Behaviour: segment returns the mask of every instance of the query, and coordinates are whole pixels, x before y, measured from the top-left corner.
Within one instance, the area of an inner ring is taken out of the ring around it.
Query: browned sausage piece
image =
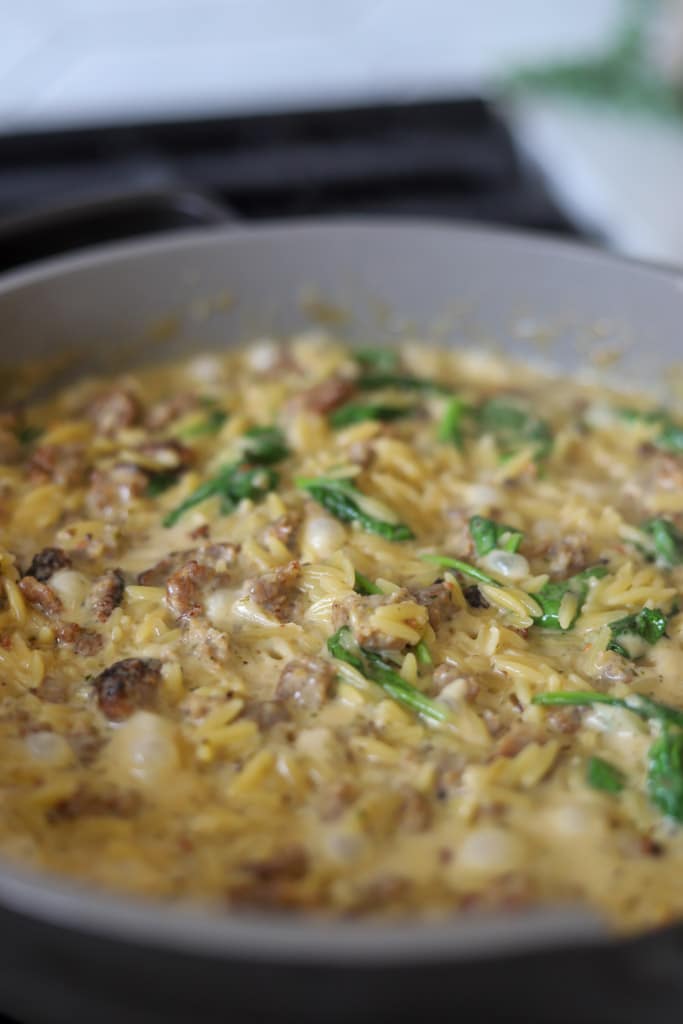
[[[114,663],[97,676],[93,683],[100,709],[112,721],[122,721],[131,716],[136,710],[153,708],[156,703],[158,689],[161,679],[161,662],[157,659],[128,658]]]
[[[62,603],[58,595],[50,587],[47,583],[41,582],[34,577],[27,575],[20,580],[18,585],[26,601],[47,615],[55,615],[62,611]]]
[[[103,791],[92,790],[83,785],[71,796],[61,801],[52,808],[48,814],[48,820],[52,823],[75,820],[83,817],[106,816],[122,818],[130,818],[139,811],[141,804],[140,794],[134,791],[111,788]]]
[[[299,397],[302,405],[312,411],[323,414],[330,412],[349,399],[355,390],[355,383],[352,379],[338,375],[334,375],[302,392]]]
[[[61,625],[57,630],[56,637],[59,644],[71,645],[75,653],[82,656],[90,656],[101,650],[104,642],[102,636],[93,630],[87,630],[72,622],[68,622]]]
[[[119,388],[102,394],[91,403],[87,411],[89,417],[94,424],[98,433],[105,435],[111,435],[126,427],[131,426],[139,420],[141,411],[140,404],[135,395],[123,388]]]
[[[311,657],[302,659],[289,661],[282,670],[275,692],[276,700],[291,700],[311,711],[318,711],[323,705],[335,680],[335,671],[330,663],[320,658]]]
[[[204,565],[195,560],[189,560],[168,578],[166,585],[166,601],[171,611],[179,618],[195,616],[201,614],[203,607],[201,596],[201,588],[211,575],[211,571]]]
[[[120,568],[107,571],[95,580],[89,598],[89,604],[99,622],[107,621],[116,607],[120,605],[123,599],[125,588],[125,580]]]
[[[149,478],[148,474],[135,465],[126,463],[120,463],[107,469],[95,469],[91,476],[87,500],[88,509],[95,514],[99,513],[110,514],[116,509],[127,506],[131,499],[142,495],[148,486]]]
[[[25,575],[34,577],[40,582],[46,582],[54,573],[63,568],[70,568],[72,563],[70,558],[63,549],[55,547],[46,547],[35,555]]]
[[[262,882],[266,883],[284,880],[294,881],[303,878],[308,870],[309,860],[307,851],[301,846],[292,844],[284,847],[269,857],[262,860],[251,862],[245,865],[247,870]]]
[[[414,597],[407,589],[403,588],[389,595],[361,595],[353,594],[333,606],[333,623],[335,630],[347,624],[352,631],[355,639],[360,646],[376,651],[391,650],[402,650],[408,645],[405,639],[388,634],[376,628],[372,620],[377,608],[407,601],[414,600]]]
[[[152,429],[160,429],[167,426],[176,420],[199,406],[200,402],[199,396],[188,393],[181,393],[155,403],[148,412],[146,419],[146,425]]]
[[[291,561],[285,566],[266,573],[259,577],[248,581],[246,585],[249,594],[258,605],[281,621],[287,621],[291,619],[296,598],[296,588],[300,573],[300,564],[296,561]]]
[[[44,482],[49,480],[61,486],[76,486],[83,483],[86,475],[87,465],[84,449],[80,445],[74,444],[52,445],[45,444],[36,448],[27,465],[29,479],[35,482]]]
[[[427,608],[430,622],[433,629],[437,630],[441,623],[452,616],[456,609],[452,602],[449,588],[445,582],[438,582],[428,587],[413,591],[414,600],[419,604]]]

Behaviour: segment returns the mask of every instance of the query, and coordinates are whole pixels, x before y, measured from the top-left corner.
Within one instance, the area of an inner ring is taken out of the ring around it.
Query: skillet
[[[0,362],[11,372],[21,361],[69,350],[79,368],[98,369],[305,328],[313,308],[351,336],[373,343],[407,334],[434,338],[448,344],[497,347],[516,358],[541,360],[567,372],[609,363],[618,349],[617,375],[640,386],[657,386],[665,368],[683,354],[683,274],[629,263],[574,244],[492,230],[398,221],[307,222],[234,229],[220,228],[95,249],[6,276],[0,283]],[[683,989],[683,924],[633,940],[613,939],[596,919],[574,907],[457,920],[447,924],[306,921],[287,917],[222,915],[136,903],[0,866],[0,1008],[27,1022],[177,1022],[191,1020],[249,1022],[369,1022],[456,1019],[491,1021],[622,1022],[679,1020]]]

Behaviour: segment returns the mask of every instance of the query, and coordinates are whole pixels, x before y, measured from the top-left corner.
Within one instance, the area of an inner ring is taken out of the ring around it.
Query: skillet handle
[[[84,200],[46,207],[36,212],[21,214],[0,220],[0,271],[10,269],[36,260],[101,243],[170,230],[224,224],[234,219],[234,214],[227,206],[209,194],[175,187],[160,189],[139,189],[95,195]]]

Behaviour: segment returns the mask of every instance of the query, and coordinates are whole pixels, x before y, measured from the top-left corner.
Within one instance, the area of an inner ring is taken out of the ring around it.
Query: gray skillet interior
[[[340,329],[372,343],[405,335],[429,335],[449,344],[492,345],[521,358],[547,361],[561,370],[576,370],[618,348],[622,353],[618,373],[633,384],[657,384],[665,367],[681,356],[683,333],[683,275],[632,264],[572,244],[488,230],[403,222],[353,223],[311,222],[245,229],[205,231],[87,252],[6,277],[0,284],[0,361],[7,366],[66,348],[79,350],[89,368],[226,345],[267,333],[280,333],[310,325],[312,304],[329,317],[334,306],[350,315]],[[0,903],[13,912],[95,934],[193,953],[326,962],[417,962],[438,956],[467,959],[538,947],[599,940],[600,929],[590,918],[568,911],[431,926],[390,926],[311,924],[161,910],[85,893],[74,887],[0,870]]]

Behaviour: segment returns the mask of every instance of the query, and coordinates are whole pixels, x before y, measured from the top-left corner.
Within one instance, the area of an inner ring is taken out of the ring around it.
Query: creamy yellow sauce
[[[12,405],[0,415],[0,856],[24,865],[163,900],[194,899],[215,907],[252,906],[348,915],[373,913],[446,914],[554,903],[584,904],[624,931],[657,925],[683,916],[683,835],[676,808],[678,726],[621,705],[550,706],[546,695],[585,691],[625,701],[640,693],[683,712],[681,583],[676,531],[683,526],[683,455],[667,449],[663,417],[641,415],[649,403],[565,379],[555,380],[492,358],[408,343],[390,357],[362,356],[330,339],[301,335],[282,348],[267,340],[237,351],[75,384],[45,402]],[[662,616],[659,630],[613,629],[615,621],[645,612]],[[665,780],[652,770],[653,748],[664,738],[673,746]],[[471,517],[483,517],[488,539],[476,536]]]

